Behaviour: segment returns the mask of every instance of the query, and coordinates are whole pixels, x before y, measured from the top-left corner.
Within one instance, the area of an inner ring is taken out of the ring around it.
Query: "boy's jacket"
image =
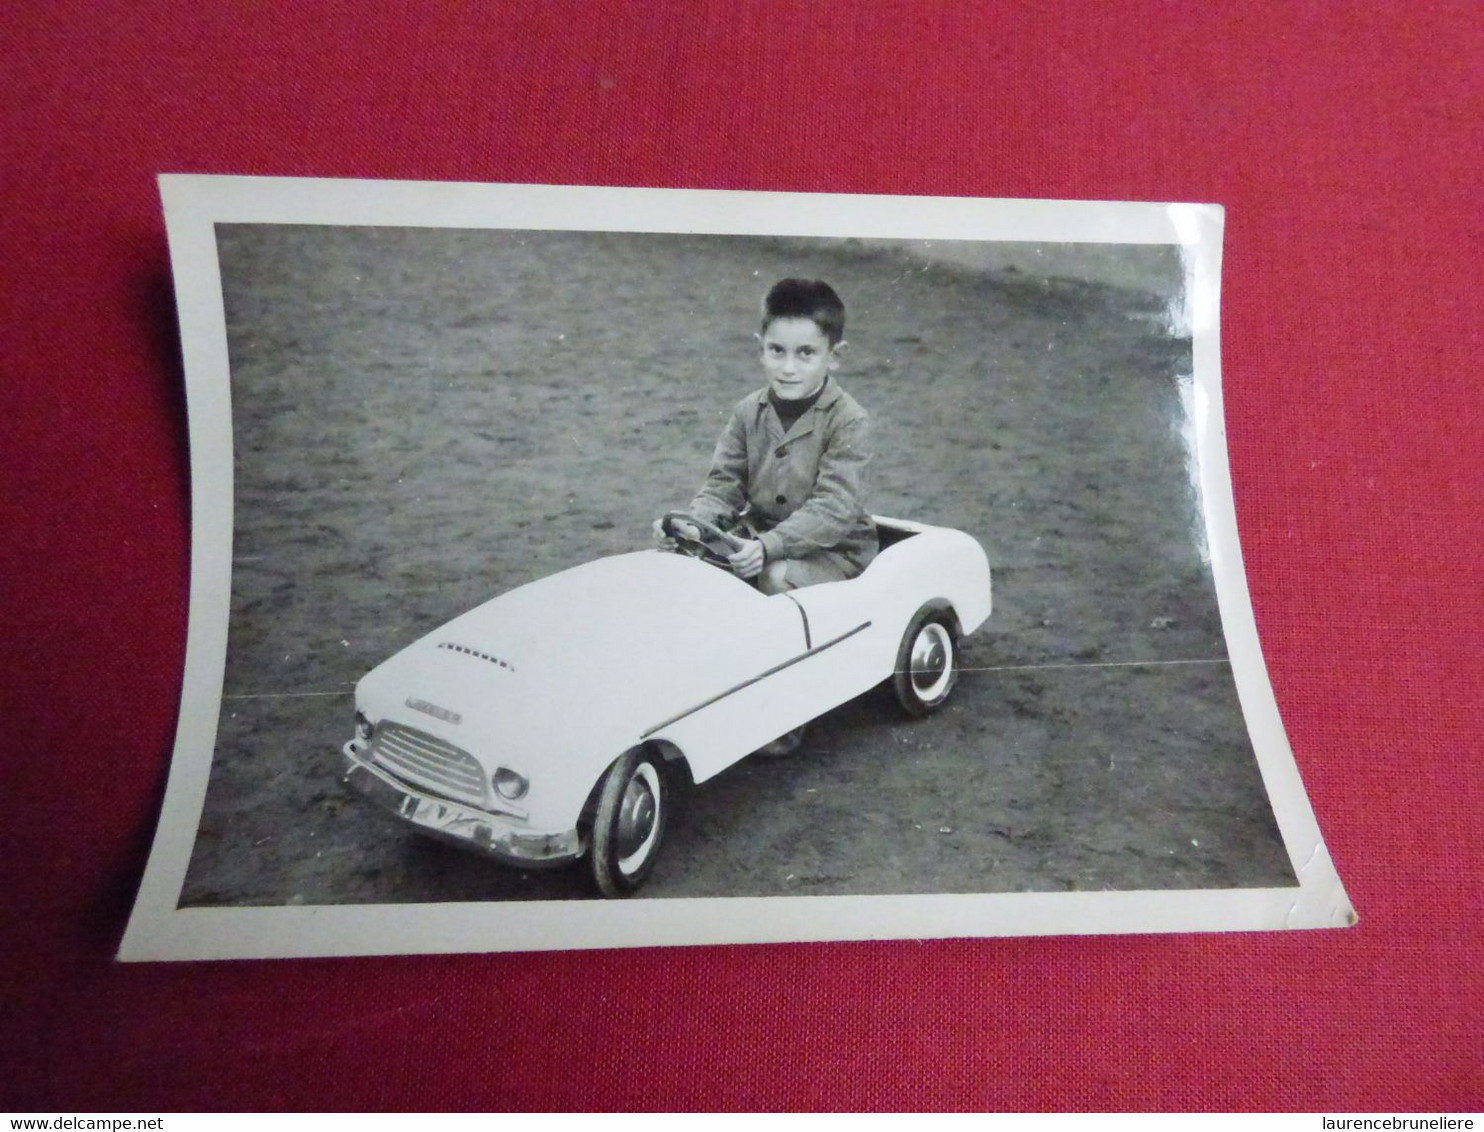
[[[785,432],[764,387],[738,402],[716,447],[707,480],[689,508],[693,515],[727,528],[743,515],[757,531],[769,562],[823,554],[857,574],[873,559],[878,547],[875,528],[861,498],[861,476],[870,456],[868,414],[830,377],[816,402]]]

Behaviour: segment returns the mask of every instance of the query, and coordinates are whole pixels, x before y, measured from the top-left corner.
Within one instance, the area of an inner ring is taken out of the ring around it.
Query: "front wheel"
[[[601,779],[592,831],[590,856],[593,879],[604,897],[625,897],[636,891],[651,871],[662,841],[668,803],[662,767],[651,753],[635,748],[616,760]]]
[[[900,706],[907,715],[914,717],[925,716],[940,707],[947,699],[956,681],[958,673],[958,639],[953,614],[947,610],[924,608],[914,615],[902,638],[893,675],[893,690]]]

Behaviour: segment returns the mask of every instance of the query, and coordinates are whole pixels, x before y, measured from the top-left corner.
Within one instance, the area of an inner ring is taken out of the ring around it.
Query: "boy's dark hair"
[[[770,323],[779,318],[808,318],[815,322],[826,336],[831,346],[837,345],[843,337],[845,322],[844,304],[832,287],[823,281],[786,278],[775,284],[766,295],[762,309],[762,328],[765,332]]]

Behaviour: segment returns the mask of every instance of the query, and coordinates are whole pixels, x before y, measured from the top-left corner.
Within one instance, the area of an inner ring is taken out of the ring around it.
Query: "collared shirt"
[[[862,474],[869,459],[869,419],[864,409],[830,378],[817,401],[785,432],[764,388],[743,399],[735,407],[714,452],[711,469],[689,511],[697,517],[727,527],[745,511],[770,561],[824,554],[848,567],[850,575],[860,572],[875,556],[878,546],[875,527],[862,501]]]

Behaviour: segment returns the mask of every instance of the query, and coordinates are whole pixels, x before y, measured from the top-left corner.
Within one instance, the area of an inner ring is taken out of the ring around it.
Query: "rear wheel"
[[[951,611],[924,607],[912,618],[902,638],[893,675],[893,690],[900,706],[907,715],[914,717],[925,716],[940,707],[947,699],[956,681],[958,673],[958,640],[955,620]]]
[[[668,803],[663,768],[656,757],[643,749],[632,750],[621,757],[608,769],[600,783],[592,830],[590,858],[593,878],[599,891],[606,897],[624,897],[638,889],[651,871],[662,841]]]

